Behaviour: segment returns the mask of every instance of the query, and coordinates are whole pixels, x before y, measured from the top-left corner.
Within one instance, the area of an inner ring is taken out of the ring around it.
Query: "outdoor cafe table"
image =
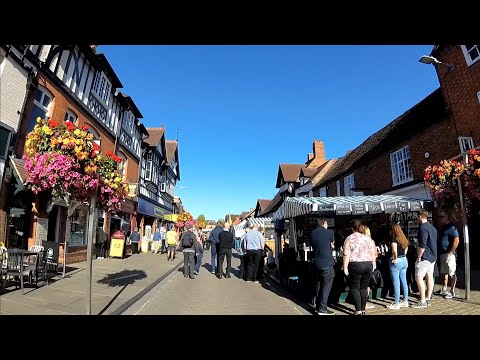
[[[24,268],[24,261],[25,257],[34,255],[38,255],[38,253],[39,252],[22,249],[14,248],[7,248],[7,254],[8,258],[14,257],[19,255],[20,259],[19,261],[20,265],[20,272],[21,276],[23,276]],[[22,291],[23,293],[23,289],[22,287]]]

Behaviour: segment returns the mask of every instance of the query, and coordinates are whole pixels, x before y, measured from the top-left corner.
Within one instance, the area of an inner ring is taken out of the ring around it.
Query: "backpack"
[[[185,248],[191,248],[193,245],[193,239],[192,235],[193,235],[190,231],[188,232],[182,236],[181,243],[182,247]]]

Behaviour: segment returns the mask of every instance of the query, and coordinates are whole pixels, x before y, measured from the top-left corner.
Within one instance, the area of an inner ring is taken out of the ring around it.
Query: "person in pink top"
[[[348,278],[350,291],[355,307],[355,315],[364,315],[368,296],[368,287],[373,270],[376,265],[375,258],[376,249],[373,240],[369,237],[363,234],[361,227],[363,227],[360,220],[356,219],[352,221],[352,227],[353,233],[345,239],[343,255],[343,269],[344,273]]]

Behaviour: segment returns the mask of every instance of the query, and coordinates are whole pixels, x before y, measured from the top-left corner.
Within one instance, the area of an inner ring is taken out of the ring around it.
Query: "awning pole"
[[[463,229],[464,251],[465,271],[464,275],[465,287],[465,299],[469,299],[470,295],[470,265],[469,244],[469,240],[468,225],[464,200],[463,194],[462,183],[459,176],[457,179],[458,183],[460,202],[462,221]],[[468,154],[465,154],[464,159],[465,165],[468,166]]]

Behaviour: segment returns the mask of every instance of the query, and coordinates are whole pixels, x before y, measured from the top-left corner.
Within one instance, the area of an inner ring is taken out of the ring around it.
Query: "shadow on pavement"
[[[121,272],[106,275],[105,277],[97,281],[97,283],[107,285],[110,287],[121,287],[120,291],[114,296],[104,308],[100,311],[98,315],[102,315],[119,296],[125,289],[129,285],[133,285],[136,281],[147,278],[146,272],[142,270],[122,270]]]

